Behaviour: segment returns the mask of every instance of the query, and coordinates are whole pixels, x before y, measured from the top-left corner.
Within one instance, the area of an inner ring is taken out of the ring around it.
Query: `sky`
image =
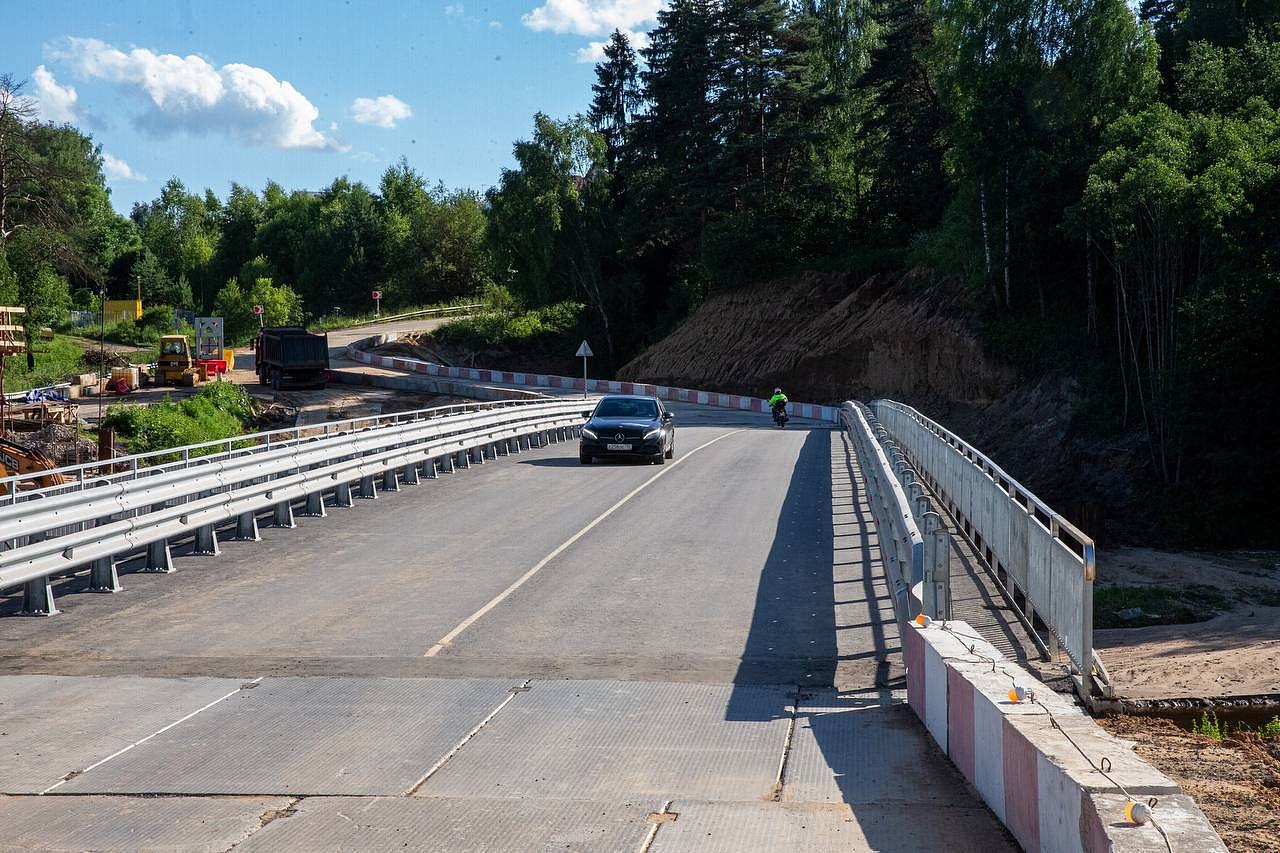
[[[224,200],[233,181],[259,191],[271,179],[288,189],[319,190],[343,174],[375,188],[383,171],[402,157],[431,183],[482,190],[497,182],[502,168],[512,166],[512,143],[530,135],[535,111],[563,119],[587,110],[599,50],[615,27],[631,33],[641,45],[664,0],[256,0],[43,0],[23,7],[23,15],[4,15],[6,35],[0,70],[25,81],[42,120],[75,124],[100,144],[114,207],[126,214],[135,202],[154,200],[169,177],[177,177],[193,192],[210,188]]]

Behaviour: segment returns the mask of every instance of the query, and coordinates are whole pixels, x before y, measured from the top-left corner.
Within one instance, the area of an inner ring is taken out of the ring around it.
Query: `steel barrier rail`
[[[960,529],[990,568],[992,575],[1042,651],[1052,658],[1059,649],[1065,652],[1074,670],[1077,691],[1088,701],[1096,690],[1103,696],[1112,695],[1107,671],[1093,647],[1093,583],[1096,572],[1094,542],[969,443],[907,405],[887,400],[876,400],[870,406],[908,455],[909,459],[955,517]],[[1047,643],[1036,628],[1037,616],[1047,631]]]
[[[212,459],[258,452],[284,444],[310,439],[316,432],[326,435],[427,419],[436,419],[470,412],[533,404],[542,400],[504,400],[461,404],[395,413],[363,416],[311,425],[291,427],[243,435],[173,448],[60,467],[26,474],[11,475],[0,479],[0,492],[5,503],[14,504],[22,501],[85,488],[86,481],[130,479],[160,470],[182,468]],[[22,483],[33,481],[50,474],[56,474],[69,481],[65,484],[37,489],[22,489]]]
[[[462,305],[423,309],[380,317],[352,324],[346,328],[357,328],[364,326],[437,315],[454,314],[473,311],[485,307],[483,303],[476,303]]]
[[[55,614],[51,579],[90,568],[90,590],[120,590],[115,558],[145,549],[147,571],[171,571],[170,541],[194,535],[197,553],[218,553],[217,526],[235,521],[237,539],[258,539],[257,513],[274,508],[276,525],[293,527],[292,502],[305,499],[307,514],[325,515],[322,493],[332,490],[339,505],[351,506],[353,484],[361,497],[376,497],[377,489],[398,490],[400,482],[417,483],[420,464],[434,477],[438,460],[449,470],[521,449],[571,437],[582,423],[583,400],[499,407],[446,418],[424,419],[274,445],[255,454],[195,458],[187,468],[143,468],[127,479],[92,479],[84,489],[0,508],[0,543],[10,547],[0,552],[0,590],[26,584],[26,612]]]
[[[875,520],[882,561],[893,593],[894,607],[900,631],[905,634],[907,623],[923,610],[918,590],[924,576],[924,540],[914,519],[905,492],[895,475],[884,449],[877,440],[862,408],[850,401],[841,406],[841,418],[853,439],[863,473],[872,514]]]

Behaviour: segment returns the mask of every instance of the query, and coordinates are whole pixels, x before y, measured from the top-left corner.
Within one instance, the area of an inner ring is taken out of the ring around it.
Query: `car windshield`
[[[641,399],[605,399],[599,403],[594,414],[595,417],[610,418],[636,418],[653,419],[657,417],[657,406],[654,401]]]

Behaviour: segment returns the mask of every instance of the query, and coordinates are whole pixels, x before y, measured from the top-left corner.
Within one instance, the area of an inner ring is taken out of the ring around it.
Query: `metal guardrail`
[[[351,324],[348,328],[357,328],[364,326],[417,318],[470,312],[484,307],[483,302],[464,305],[423,309],[392,315],[383,316],[372,319]]]
[[[419,469],[431,478],[441,465],[446,470],[573,436],[583,421],[584,400],[515,402],[422,410],[378,418],[358,418],[326,425],[325,430],[303,427],[229,440],[219,452],[200,456],[212,443],[165,451],[173,460],[153,459],[164,454],[147,454],[58,470],[78,472],[79,476],[67,484],[22,493],[11,487],[12,501],[0,507],[0,590],[25,585],[25,613],[56,614],[51,580],[89,569],[91,590],[109,592],[120,589],[115,561],[125,555],[146,552],[145,571],[172,571],[170,546],[175,540],[194,536],[196,553],[217,554],[217,527],[235,523],[237,539],[258,539],[257,514],[273,509],[276,526],[293,527],[293,502],[305,501],[305,515],[325,515],[324,492],[331,492],[338,505],[351,506],[353,496],[374,497],[377,489],[398,490],[400,483],[418,483]],[[128,467],[92,476],[85,472],[123,464]],[[138,465],[148,458],[159,464]],[[245,446],[247,439],[265,439]]]
[[[882,561],[891,589],[900,630],[905,632],[907,622],[921,612],[922,604],[917,589],[924,576],[924,540],[915,522],[904,490],[893,474],[893,470],[884,449],[877,440],[863,408],[858,404],[847,402],[841,407],[841,417],[853,440],[863,474],[872,514],[875,520]]]
[[[1093,646],[1093,582],[1096,574],[1094,541],[1061,516],[970,444],[909,406],[885,399],[871,402],[871,409],[937,496],[946,504],[964,534],[988,565],[1001,589],[1045,654],[1054,658],[1060,649],[1065,652],[1075,672],[1077,689],[1084,698],[1091,698],[1095,688],[1104,696],[1110,695],[1109,677]],[[1037,616],[1044,627],[1045,639],[1037,625]]]

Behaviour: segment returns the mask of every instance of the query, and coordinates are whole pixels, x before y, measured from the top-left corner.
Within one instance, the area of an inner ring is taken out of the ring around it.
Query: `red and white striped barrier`
[[[1191,798],[1181,794],[1179,785],[1135,755],[1132,742],[1121,740],[1098,727],[1082,710],[1003,656],[964,622],[953,621],[922,627],[910,625],[903,639],[909,703],[933,737],[1023,848],[1034,853],[1105,853],[1165,849],[1154,827],[1129,825],[1124,811],[1130,796],[1138,799],[1159,798],[1153,814],[1170,838],[1174,850],[1227,852],[1224,844]],[[1008,692],[1016,687],[1034,691],[1034,697],[1015,701]]]
[[[769,414],[771,410],[765,399],[655,385],[607,380],[574,378],[562,376],[446,366],[420,359],[380,356],[366,352],[364,347],[378,345],[386,341],[380,337],[372,337],[349,344],[346,352],[352,359],[370,365],[440,377],[534,388],[557,388],[584,392],[634,394],[656,396],[665,400]],[[838,408],[814,404],[789,402],[788,409],[793,417],[832,422],[838,420]]]

